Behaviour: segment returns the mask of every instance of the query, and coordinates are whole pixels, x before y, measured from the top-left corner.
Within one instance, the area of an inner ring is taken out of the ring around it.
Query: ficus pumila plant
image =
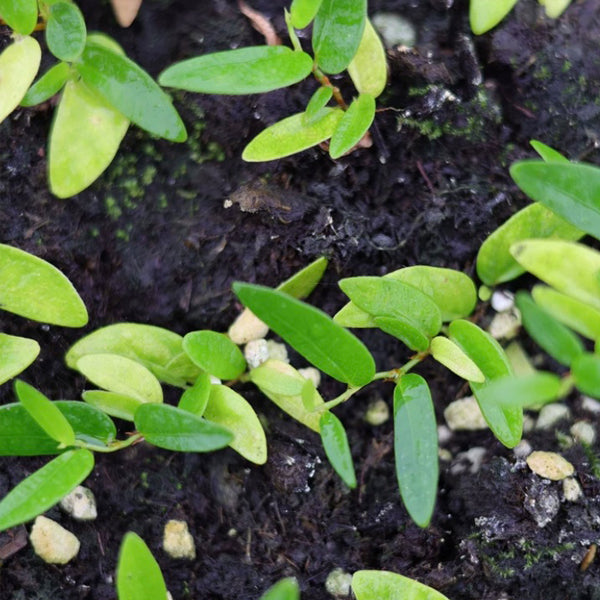
[[[141,67],[126,57],[121,47],[112,39],[102,34],[88,33],[83,16],[75,3],[70,0],[0,0],[0,16],[13,31],[14,41],[0,55],[0,123],[18,106],[32,106],[45,102],[56,94],[62,93],[55,111],[48,144],[48,173],[50,189],[57,196],[62,198],[74,195],[89,186],[111,163],[131,122],[154,135],[176,142],[183,142],[187,137],[186,129],[170,98]],[[45,30],[45,46],[57,61],[32,85],[39,68],[42,54],[40,45],[32,34],[37,27]]]
[[[387,78],[387,68],[384,48],[367,15],[367,0],[294,0],[285,15],[291,46],[256,46],[224,51],[188,59],[175,64],[163,71],[158,80],[161,85],[196,92],[215,94],[247,94],[262,93],[286,87],[313,76],[319,85],[302,112],[290,116],[270,126],[253,139],[245,148],[242,158],[248,161],[266,161],[284,157],[328,141],[329,152],[332,158],[338,158],[353,149],[367,132],[375,116],[375,99],[383,92]],[[347,71],[357,91],[357,95],[348,105],[328,76],[337,74]],[[306,29],[312,23],[312,55],[302,49],[296,30]]]

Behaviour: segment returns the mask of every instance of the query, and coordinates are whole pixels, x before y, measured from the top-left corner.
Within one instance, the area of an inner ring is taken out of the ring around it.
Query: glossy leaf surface
[[[193,414],[170,405],[148,403],[140,406],[136,412],[134,421],[137,429],[148,442],[158,447],[170,450],[185,452],[209,452],[225,447],[233,441],[233,434],[226,429],[216,424],[211,423]]]
[[[203,415],[208,402],[212,385],[209,373],[201,373],[192,386],[184,391],[179,401],[178,406],[180,409],[185,410],[199,416]]]
[[[329,411],[325,411],[320,418],[320,432],[321,438],[325,452],[330,463],[336,472],[349,488],[355,488],[357,484],[354,466],[346,432],[342,423],[334,414]]]
[[[260,319],[310,362],[322,371],[343,382],[351,385],[360,386],[370,382],[375,373],[375,363],[370,353],[361,341],[336,323],[325,313],[282,292],[261,286],[237,282],[232,286],[239,299]]]
[[[352,580],[352,589],[357,600],[448,600],[448,598],[439,592],[417,581],[392,572],[375,570],[362,570],[354,573]]]
[[[565,156],[549,146],[539,141],[535,140],[531,140],[530,144],[545,162],[552,162],[569,163],[569,160]]]
[[[92,470],[94,463],[93,454],[88,450],[82,449],[68,451],[55,458],[43,467],[22,481],[5,496],[0,503],[0,531],[28,521],[52,507],[84,480]]]
[[[89,443],[99,445],[107,445],[111,443],[115,440],[117,433],[115,425],[111,419],[103,412],[81,401],[59,400],[53,403],[65,417],[75,432],[76,439]]]
[[[40,351],[40,346],[36,341],[31,339],[0,333],[0,355],[2,359],[0,362],[0,384],[1,384],[16,376],[28,367],[36,358]]]
[[[28,35],[32,33],[37,23],[38,13],[38,5],[37,0],[0,0],[0,15],[7,25],[16,32],[22,35]]]
[[[82,398],[85,403],[114,417],[133,422],[135,413],[140,405],[144,403],[141,399],[123,394],[102,390],[89,390],[82,393]]]
[[[158,79],[160,85],[183,89],[188,91],[212,94],[242,95],[267,92],[292,85],[306,78],[311,73],[313,65],[312,58],[304,52],[296,51],[284,46],[254,46],[204,55],[182,61],[171,66],[161,73]]]
[[[34,38],[25,37],[14,42],[5,48],[0,55],[0,71],[2,75],[0,82],[0,123],[4,120],[19,104],[33,81],[38,71],[41,59],[41,49],[38,42]]]
[[[59,1],[51,4],[46,26],[45,37],[50,52],[59,59],[65,61],[74,61],[82,54],[86,41],[86,25],[82,14],[77,5],[72,2]]]
[[[569,329],[536,304],[527,292],[521,291],[516,294],[515,303],[521,314],[523,325],[534,341],[548,354],[564,365],[569,366],[575,357],[585,350],[580,339]]]
[[[600,281],[597,276],[600,272],[600,253],[582,244],[557,240],[536,240],[523,241],[511,247],[511,251],[516,260],[528,271],[557,290],[600,309]]]
[[[366,93],[362,93],[351,104],[340,120],[332,136],[329,149],[330,155],[333,159],[337,159],[350,150],[360,141],[371,125],[375,116],[375,101],[374,97]]]
[[[457,344],[447,338],[442,336],[437,336],[431,341],[430,350],[433,358],[445,366],[450,370],[459,376],[469,381],[474,381],[480,383],[484,381],[485,377],[479,368]]]
[[[517,0],[470,0],[469,18],[472,31],[477,35],[481,35],[494,27],[511,11]]]
[[[300,590],[296,579],[292,577],[288,577],[280,580],[272,586],[261,596],[259,600],[300,600]]]
[[[224,380],[235,379],[246,370],[246,362],[242,353],[238,346],[231,341],[226,335],[208,330],[188,333],[183,339],[183,349],[191,360],[199,367],[210,374]]]
[[[481,389],[478,393],[481,402],[487,405],[510,405],[524,408],[535,407],[557,400],[561,394],[562,384],[560,377],[552,373],[537,372],[530,375],[518,377],[511,376],[495,379]]]
[[[325,257],[320,257],[308,265],[280,284],[276,289],[298,299],[306,298],[314,289],[321,279],[327,266],[328,262]]]
[[[220,425],[233,434],[233,439],[228,445],[248,460],[256,464],[264,464],[267,459],[267,445],[265,433],[257,414],[249,403],[238,393],[226,386],[220,385],[211,386],[209,400],[203,416],[212,423]]]
[[[162,402],[163,397],[161,385],[154,375],[146,368],[137,362],[119,355],[105,353],[103,354],[86,354],[77,361],[77,370],[97,386],[112,392],[135,398],[143,402],[158,403]]]
[[[69,78],[71,71],[68,64],[61,62],[52,67],[39,79],[35,82],[27,92],[21,101],[21,106],[27,107],[36,105],[46,101],[60,91]]]
[[[401,495],[405,506],[412,519],[421,527],[425,527],[429,524],[434,508],[437,494],[438,472],[438,446],[437,427],[432,399],[427,383],[421,376],[412,373],[402,376],[394,391],[394,444],[396,473]]]
[[[317,64],[325,73],[336,74],[347,68],[357,51],[362,38],[367,16],[367,0],[323,0],[315,18],[313,26],[312,44]]]
[[[285,157],[319,144],[332,136],[343,114],[340,109],[324,108],[320,118],[306,119],[305,113],[298,113],[282,120],[272,125],[260,133],[247,145],[241,157],[248,162],[269,161]]]
[[[58,442],[63,447],[73,446],[75,442],[75,433],[70,424],[53,402],[32,386],[18,379],[15,383],[15,392],[20,402],[25,408],[29,414],[44,431],[49,436]]]
[[[49,179],[52,192],[61,199],[72,196],[86,188],[99,177],[112,161],[129,126],[129,120],[99,96],[88,89],[82,82],[68,81],[55,113],[49,143]]]
[[[0,305],[2,309],[33,320],[70,327],[79,327],[86,324],[88,319],[86,307],[71,283],[64,274],[49,263],[28,253],[13,247],[0,244],[0,280],[3,284],[0,288]]]
[[[146,544],[138,535],[129,531],[124,537],[119,553],[116,576],[116,587],[119,600],[165,600],[167,596],[167,589],[159,566]]]
[[[600,398],[600,358],[597,354],[585,353],[576,358],[571,365],[571,371],[575,384],[579,390],[595,398]]]
[[[115,354],[129,358],[142,364],[146,367],[161,381],[177,386],[184,386],[189,382],[194,382],[200,371],[183,352],[183,337],[167,329],[139,323],[118,323],[98,329],[76,342],[69,350],[65,358],[67,365],[73,369],[77,369],[77,361],[86,354],[100,354],[104,353]]]
[[[294,28],[302,29],[308,26],[315,17],[323,0],[293,0],[291,4],[290,11],[291,22]]]
[[[384,91],[387,81],[387,63],[385,49],[382,42],[369,19],[367,17],[361,41],[358,48],[357,52],[348,66],[348,72],[357,90],[361,93],[369,94],[376,98]]]
[[[175,142],[184,142],[187,137],[185,127],[170,98],[145,71],[132,61],[125,57],[96,44],[87,44],[83,52],[81,61],[76,66],[84,82],[98,93],[117,110],[121,112],[125,117],[140,127],[153,134]]]
[[[400,319],[392,317],[374,317],[374,325],[383,331],[399,339],[412,350],[419,352],[425,352],[430,344],[430,337],[420,328],[411,322],[404,318]]]
[[[304,113],[305,119],[309,122],[320,114],[321,110],[325,107],[333,95],[332,88],[328,86],[320,86],[315,92],[308,103]]]
[[[547,163],[540,161],[529,160],[515,163],[510,167],[510,174],[520,188],[534,200],[541,203],[576,227],[600,240],[600,168],[591,165],[580,163]]]
[[[489,236],[483,243],[478,253],[477,260],[477,273],[479,277],[486,285],[493,286],[513,279],[525,272],[525,268],[517,262],[510,250],[512,246],[518,242],[532,238],[555,238],[567,240],[577,240],[584,235],[582,231],[576,228],[541,204],[534,203],[517,212]]]

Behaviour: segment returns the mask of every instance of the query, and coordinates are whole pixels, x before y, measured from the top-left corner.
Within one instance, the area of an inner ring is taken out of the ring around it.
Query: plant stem
[[[106,447],[102,447],[92,444],[88,444],[84,442],[81,442],[77,445],[83,448],[86,448],[94,452],[105,453],[111,453],[128,447],[143,439],[143,435],[140,433],[135,433],[125,440],[117,440]]]
[[[334,98],[338,104],[342,109],[347,110],[348,106],[344,100],[338,87],[332,84],[327,76],[319,69],[315,66],[313,69],[313,74],[322,86],[329,87],[332,89],[332,93]]]

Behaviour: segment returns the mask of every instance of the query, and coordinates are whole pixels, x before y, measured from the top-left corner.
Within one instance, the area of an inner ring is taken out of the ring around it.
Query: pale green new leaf
[[[357,600],[448,600],[448,598],[439,592],[417,581],[392,572],[376,570],[362,570],[354,573],[351,586]]]
[[[531,140],[530,144],[545,162],[549,163],[554,162],[567,163],[571,162],[565,156],[556,150],[545,144],[537,140]]]
[[[1,384],[16,376],[24,370],[33,362],[40,352],[40,346],[36,341],[31,339],[0,333],[0,355],[2,358],[0,362],[0,384]]]
[[[320,257],[302,269],[280,284],[276,289],[298,299],[304,299],[309,295],[320,281],[327,266],[328,262],[325,257]]]
[[[293,27],[299,29],[303,29],[309,25],[315,17],[323,0],[293,0],[290,9],[290,16]]]
[[[49,141],[49,174],[50,188],[55,195],[61,198],[72,196],[84,190],[99,177],[112,161],[129,126],[129,120],[104,100],[90,90],[80,81],[68,81],[55,113]]]
[[[14,42],[5,48],[0,55],[0,72],[2,76],[0,80],[0,123],[18,106],[34,79],[38,71],[41,59],[41,49],[38,42],[33,37],[25,37]]]
[[[68,451],[55,458],[43,467],[22,481],[5,496],[0,503],[0,531],[28,521],[52,507],[84,480],[92,470],[94,463],[93,453],[86,449]]]
[[[321,416],[320,421],[320,432],[321,438],[325,452],[330,463],[336,472],[348,487],[352,489],[356,487],[357,483],[354,466],[346,432],[341,422],[334,414],[329,411],[325,411]]]
[[[37,0],[0,0],[0,15],[7,25],[16,32],[22,35],[28,35],[33,32],[37,23],[38,13],[38,4]]]
[[[281,372],[275,365],[284,363],[275,359],[271,359],[266,361],[256,368],[252,369],[249,374],[250,380],[258,387],[262,390],[266,390],[275,394],[290,396],[296,396],[301,394],[306,380],[296,371],[292,368],[289,373],[286,368]]]
[[[325,108],[321,112],[321,117],[307,120],[305,113],[298,113],[282,120],[272,125],[260,133],[247,145],[242,154],[242,158],[249,162],[269,161],[285,157],[295,153],[300,152],[327,140],[331,137],[344,113],[341,109]]]
[[[14,247],[0,244],[0,305],[2,309],[32,320],[70,327],[81,327],[87,323],[88,317],[86,308],[73,286],[64,274],[49,263],[35,256]]]
[[[553,373],[537,372],[530,375],[518,377],[511,376],[495,379],[478,391],[478,397],[484,405],[504,405],[524,408],[535,407],[557,400],[560,395],[562,387],[562,379]]]
[[[82,398],[85,403],[114,417],[133,422],[135,413],[140,405],[144,403],[141,399],[123,394],[102,390],[87,390],[82,393]]]
[[[459,346],[447,338],[439,335],[431,340],[430,349],[433,358],[445,366],[450,370],[459,376],[469,381],[474,381],[480,383],[484,381],[485,377],[479,368],[462,350]]]
[[[70,67],[67,63],[61,62],[52,67],[39,79],[31,86],[21,101],[21,105],[26,107],[33,106],[46,101],[61,90],[68,79],[71,73]]]
[[[208,330],[189,332],[183,339],[183,348],[187,355],[198,367],[212,375],[224,380],[235,379],[246,370],[246,362],[242,353],[238,346],[231,341],[226,335]]]
[[[350,150],[360,141],[371,125],[375,116],[375,99],[370,95],[366,93],[361,93],[358,98],[353,101],[348,109],[340,120],[331,138],[329,151],[332,158],[337,159]]]
[[[259,600],[300,600],[300,590],[296,579],[292,577],[288,577],[279,581],[272,586],[261,596]]]
[[[201,373],[198,377],[193,386],[185,390],[181,396],[178,404],[178,408],[185,410],[199,416],[203,416],[205,410],[208,403],[212,384],[210,375],[207,373]]]
[[[365,27],[359,47],[354,57],[348,66],[347,70],[357,90],[361,93],[366,93],[376,98],[384,91],[387,81],[387,63],[385,49],[375,29],[367,17]]]
[[[494,27],[511,11],[517,0],[470,0],[469,18],[472,31],[477,35],[481,35]]]
[[[241,95],[267,92],[292,85],[306,78],[312,71],[313,61],[310,55],[300,51],[296,51],[284,46],[255,46],[215,53],[184,60],[169,67],[161,73],[158,79],[160,85],[182,89],[189,91],[213,94]]]
[[[220,385],[212,385],[210,391],[210,396],[203,416],[211,422],[222,426],[233,434],[233,440],[228,444],[231,448],[248,460],[256,464],[264,464],[267,459],[267,445],[265,433],[257,414],[249,403],[238,393],[226,386]]]
[[[572,0],[539,0],[540,4],[544,6],[547,15],[551,18],[558,18],[566,9],[570,4]]]

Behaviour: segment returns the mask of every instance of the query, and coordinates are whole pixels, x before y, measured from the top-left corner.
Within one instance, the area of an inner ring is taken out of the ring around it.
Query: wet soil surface
[[[229,287],[236,278],[273,286],[318,256],[328,256],[330,267],[310,301],[332,314],[345,302],[336,282],[344,276],[385,273],[407,265],[426,264],[456,268],[474,276],[474,257],[483,238],[526,202],[507,175],[511,161],[533,155],[527,141],[537,137],[573,158],[597,163],[600,116],[600,5],[597,0],[576,1],[559,21],[547,20],[537,2],[521,0],[510,18],[493,32],[475,39],[468,30],[466,2],[372,0],[370,12],[393,11],[411,20],[418,35],[414,50],[390,48],[390,83],[380,102],[372,146],[334,162],[319,148],[269,164],[244,164],[239,157],[246,142],[267,125],[301,109],[317,84],[311,81],[263,96],[225,97],[174,94],[191,136],[184,145],[169,144],[131,128],[112,166],[90,189],[67,201],[56,200],[47,190],[45,148],[52,106],[18,111],[0,126],[0,239],[51,261],[69,276],[89,307],[90,323],[84,332],[44,326],[2,314],[1,330],[39,339],[43,354],[22,376],[53,398],[78,398],[86,384],[63,365],[63,354],[72,342],[97,327],[124,320],[155,324],[183,333],[196,329],[225,330],[239,309]],[[209,455],[178,455],[142,445],[99,459],[87,483],[98,499],[99,519],[78,524],[54,508],[48,513],[81,538],[80,556],[65,567],[44,565],[28,545],[4,558],[0,567],[1,600],[114,600],[113,579],[118,548],[124,532],[134,530],[146,540],[157,557],[174,599],[254,599],[280,576],[296,575],[307,600],[330,598],[323,585],[330,570],[386,569],[417,578],[453,599],[600,599],[600,573],[597,562],[582,571],[581,563],[600,538],[600,493],[598,447],[569,446],[567,420],[552,430],[525,434],[533,449],[558,450],[574,465],[584,495],[576,502],[564,502],[561,484],[542,480],[487,432],[454,433],[443,444],[439,497],[432,525],[423,531],[411,523],[400,501],[394,474],[391,422],[375,427],[364,423],[365,407],[377,397],[391,403],[390,385],[372,386],[338,411],[349,433],[359,479],[359,490],[349,492],[328,467],[317,437],[289,419],[248,386],[239,388],[268,422],[269,458],[266,467],[254,467],[229,450]],[[133,58],[155,76],[173,61],[207,52],[263,42],[233,0],[147,0],[131,29],[119,30],[107,3],[81,2],[89,27],[114,35]],[[195,561],[170,560],[161,549],[162,527],[170,518],[185,518],[197,543]],[[426,362],[418,369],[429,381],[440,420],[446,404],[466,393],[459,379]],[[400,365],[409,355],[394,339],[375,332],[360,332],[382,369]],[[46,461],[41,459],[3,459],[0,465],[0,496]],[[252,7],[263,12],[285,38],[281,2],[255,0]],[[574,419],[598,422],[575,396],[568,401]],[[484,464],[477,470],[464,452],[479,447]],[[0,551],[19,537],[22,527],[0,538]],[[332,398],[340,389],[326,380],[322,395]],[[14,399],[10,384],[0,388],[2,402]],[[482,309],[479,322],[485,326],[490,314]]]

